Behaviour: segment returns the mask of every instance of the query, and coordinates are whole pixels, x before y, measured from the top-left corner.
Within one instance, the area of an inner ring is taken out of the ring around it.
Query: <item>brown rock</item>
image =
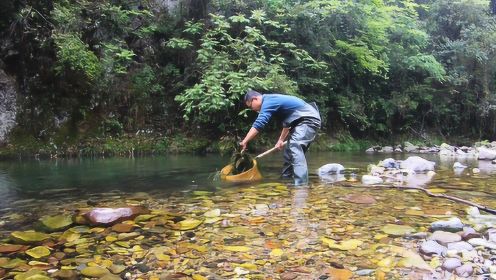
[[[361,194],[351,194],[344,197],[344,200],[352,203],[361,204],[372,204],[376,203],[376,202],[375,198],[369,195]]]
[[[134,227],[134,225],[132,224],[126,224],[120,223],[118,224],[114,224],[116,225],[112,226],[112,230],[116,232],[123,233],[127,233],[132,231]]]
[[[331,267],[331,268],[328,269],[328,275],[330,275],[330,278],[334,280],[347,280],[351,278],[353,274],[350,270],[344,269],[339,269]]]
[[[30,247],[23,245],[5,244],[4,245],[0,245],[0,253],[4,253],[6,254],[21,251],[25,251],[25,250]]]
[[[289,272],[285,272],[281,274],[280,277],[281,280],[292,280],[298,277],[298,274],[297,273]]]

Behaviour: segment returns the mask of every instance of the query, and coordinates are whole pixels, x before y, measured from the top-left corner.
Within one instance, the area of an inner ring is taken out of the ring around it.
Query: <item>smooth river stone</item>
[[[121,221],[126,220],[134,219],[137,215],[148,214],[151,212],[145,208],[141,207],[136,207],[132,207],[118,208],[94,208],[89,212],[84,214],[85,218],[93,225],[110,225]]]
[[[461,241],[457,242],[449,243],[447,248],[449,249],[447,250],[455,250],[459,252],[466,250],[466,251],[470,251],[474,249],[472,245],[464,241]]]
[[[438,231],[457,232],[463,230],[463,226],[464,226],[460,219],[456,217],[453,217],[452,219],[446,220],[437,221],[432,223],[430,229],[431,227],[431,231]]]
[[[456,275],[457,275],[461,277],[467,277],[472,275],[473,271],[473,269],[472,265],[468,264],[465,264],[461,266],[456,268],[455,271]]]
[[[496,243],[490,242],[484,239],[480,238],[475,238],[468,240],[468,244],[469,243],[474,246],[483,246],[492,249],[496,249]]]
[[[471,227],[464,227],[461,235],[463,240],[467,241],[468,240],[474,238],[480,238],[481,236],[476,230]]]
[[[448,232],[442,231],[437,231],[432,234],[432,235],[428,237],[428,240],[432,240],[436,241],[440,244],[444,246],[449,243],[461,241],[461,236],[455,233]]]
[[[81,274],[88,277],[94,277],[99,278],[105,275],[110,273],[111,272],[107,269],[102,267],[94,266],[90,266],[92,267],[87,267],[81,270]]]
[[[420,252],[425,255],[431,255],[435,254],[439,255],[443,255],[446,253],[447,249],[446,247],[441,245],[435,241],[434,240],[430,240],[422,243],[420,248]]]
[[[452,272],[457,268],[461,266],[462,266],[462,264],[460,260],[456,258],[449,258],[445,259],[442,265],[442,268],[447,271]]]

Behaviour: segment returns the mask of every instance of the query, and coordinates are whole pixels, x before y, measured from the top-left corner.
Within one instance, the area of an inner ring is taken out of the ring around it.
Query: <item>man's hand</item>
[[[284,146],[284,141],[283,141],[279,139],[275,145],[275,146],[278,150],[282,150]]]
[[[241,148],[241,152],[245,151],[247,149],[247,145],[248,143],[244,140],[240,142],[239,145],[240,145],[242,149]]]

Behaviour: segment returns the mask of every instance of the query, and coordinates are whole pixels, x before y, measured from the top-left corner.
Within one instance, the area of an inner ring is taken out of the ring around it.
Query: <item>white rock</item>
[[[464,169],[468,167],[464,165],[459,162],[455,162],[453,166],[454,169]]]
[[[490,242],[484,239],[480,238],[471,238],[473,239],[469,239],[468,242],[469,243],[474,246],[483,246],[492,249],[496,249],[496,243]]]
[[[399,163],[401,168],[410,169],[416,172],[422,172],[432,170],[434,170],[435,162],[429,161],[422,158],[418,156],[413,156],[409,157],[405,160]]]
[[[476,174],[480,173],[480,169],[478,168],[473,168],[472,171],[475,175]]]
[[[496,151],[494,150],[482,147],[477,148],[477,149],[479,153],[478,158],[481,160],[492,160],[496,159]]]
[[[320,176],[326,174],[333,174],[344,173],[344,172],[345,169],[343,165],[336,163],[331,163],[321,166],[317,171],[317,172],[319,175]]]
[[[378,184],[382,184],[383,182],[382,178],[376,176],[368,175],[363,175],[362,178],[362,183],[366,185]]]

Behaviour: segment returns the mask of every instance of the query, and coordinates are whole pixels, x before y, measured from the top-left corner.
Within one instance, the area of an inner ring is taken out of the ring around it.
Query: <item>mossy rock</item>
[[[64,215],[58,215],[54,216],[46,216],[41,218],[40,221],[43,226],[44,229],[51,232],[64,230],[74,223],[73,222],[72,216]]]
[[[107,269],[103,267],[95,266],[89,266],[91,267],[87,267],[81,270],[81,274],[88,277],[95,277],[99,278],[110,273],[111,272]]]
[[[50,238],[49,234],[33,231],[15,231],[11,233],[11,238],[15,241],[24,244],[33,244],[41,242]]]
[[[50,255],[50,251],[47,247],[43,246],[38,246],[36,247],[35,247],[26,251],[26,254],[36,259],[37,259],[48,256]]]
[[[24,273],[21,273],[15,276],[14,279],[15,280],[50,280],[51,278],[46,275],[46,272],[35,269],[32,269]]]

